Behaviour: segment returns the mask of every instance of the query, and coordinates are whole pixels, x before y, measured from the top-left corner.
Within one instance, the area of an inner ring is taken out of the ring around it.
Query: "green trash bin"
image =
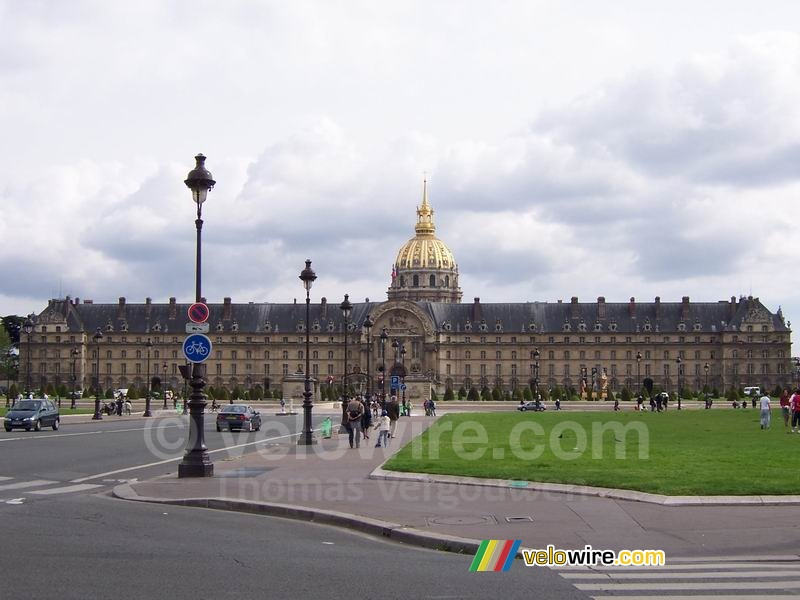
[[[330,417],[326,417],[323,421],[321,425],[321,434],[324,439],[330,439],[332,436],[332,421]]]

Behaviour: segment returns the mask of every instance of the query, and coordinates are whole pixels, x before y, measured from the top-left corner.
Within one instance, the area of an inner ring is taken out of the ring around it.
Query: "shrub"
[[[630,402],[632,398],[632,394],[628,387],[624,387],[621,392],[621,401],[626,402]]]
[[[251,399],[259,399],[259,400],[263,398],[263,391],[260,385],[256,384],[253,388],[252,387],[249,393]]]
[[[609,387],[607,390],[607,400],[612,402],[615,401],[615,396],[613,390],[612,391]]]
[[[480,398],[477,388],[473,387],[471,387],[467,395],[467,399],[471,401],[478,401]]]
[[[531,401],[533,400],[533,396],[531,391],[529,387],[526,386],[523,390],[522,394],[525,401]]]
[[[450,401],[454,400],[454,394],[452,388],[447,387],[445,391],[443,399],[445,400],[443,401]]]
[[[434,402],[438,402],[438,396],[435,389],[432,386],[431,389],[430,399],[434,401]]]
[[[499,387],[495,386],[492,390],[491,397],[492,400],[497,401],[501,401],[503,398],[502,391]]]
[[[491,393],[488,387],[484,386],[483,387],[480,393],[480,397],[482,401],[490,401],[491,399]]]
[[[128,399],[133,400],[139,399],[140,397],[139,390],[133,385],[131,385],[128,389],[127,395]]]
[[[458,399],[461,400],[467,397],[467,392],[464,386],[463,385],[459,388],[458,393]]]
[[[513,391],[512,395],[512,399],[517,402],[523,398],[523,394],[519,387],[516,387]]]

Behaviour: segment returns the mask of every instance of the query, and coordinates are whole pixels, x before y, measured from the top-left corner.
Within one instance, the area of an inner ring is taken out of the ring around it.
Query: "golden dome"
[[[424,183],[422,204],[417,208],[418,221],[415,227],[416,236],[408,241],[400,248],[395,263],[398,272],[410,269],[435,269],[456,270],[456,265],[453,254],[447,246],[435,236],[435,226],[433,220],[433,210],[428,203],[427,192],[427,182]]]

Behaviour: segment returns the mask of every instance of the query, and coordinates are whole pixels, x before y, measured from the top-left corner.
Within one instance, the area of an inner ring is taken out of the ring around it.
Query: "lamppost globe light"
[[[147,338],[145,345],[147,350],[147,365],[146,372],[147,382],[146,403],[145,410],[143,416],[148,417],[152,416],[151,409],[151,388],[150,369],[151,349],[153,345],[151,338]]]
[[[342,416],[344,422],[347,403],[349,398],[348,377],[348,345],[349,319],[352,312],[352,305],[349,300],[349,295],[345,294],[344,299],[340,306],[344,321],[344,347],[343,370],[342,383],[343,389]]]
[[[305,262],[305,268],[301,272],[299,277],[302,281],[306,291],[309,292],[313,284],[317,277],[315,273],[311,267],[311,260],[307,259]]]
[[[195,168],[189,172],[187,178],[184,182],[186,186],[190,188],[194,202],[198,204],[198,211],[207,198],[208,192],[214,187],[215,183],[210,172],[206,169],[205,164],[206,157],[202,154],[195,155],[196,164]]]
[[[365,333],[367,341],[367,395],[371,400],[372,394],[372,367],[370,359],[372,339],[371,338],[371,328],[375,325],[368,313],[362,325],[362,327]]]

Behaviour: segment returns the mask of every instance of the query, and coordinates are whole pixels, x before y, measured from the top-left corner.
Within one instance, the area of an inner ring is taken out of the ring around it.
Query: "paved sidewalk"
[[[421,416],[401,419],[390,449],[374,449],[375,436],[359,450],[348,448],[347,436],[336,435],[311,448],[295,445],[296,437],[263,443],[257,453],[216,461],[214,478],[179,480],[174,476],[119,486],[113,491],[118,498],[179,504],[286,516],[317,522],[339,524],[398,540],[434,547],[473,551],[482,539],[522,539],[523,547],[544,547],[551,543],[558,548],[579,549],[589,544],[598,549],[664,549],[669,556],[787,555],[800,560],[800,506],[668,506],[644,502],[548,491],[424,481],[400,481],[370,478],[371,474],[393,453],[429,426],[434,419]],[[264,440],[278,435],[263,431]]]

